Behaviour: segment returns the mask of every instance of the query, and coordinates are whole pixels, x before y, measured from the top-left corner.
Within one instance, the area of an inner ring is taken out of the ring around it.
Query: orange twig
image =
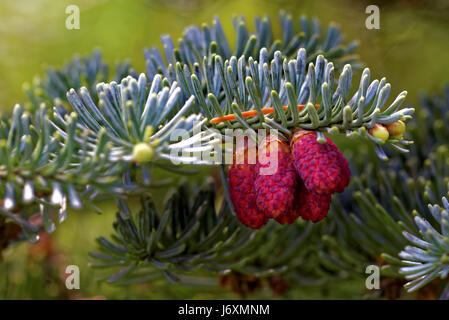
[[[236,118],[235,114],[230,114],[228,115],[214,118],[210,120],[210,124],[214,124],[222,122],[235,120]],[[258,115],[258,111],[256,110],[252,110],[248,111],[242,112],[242,117],[245,118],[253,117]],[[263,108],[261,110],[263,114],[271,114],[275,113],[275,112],[274,108]],[[298,109],[301,110],[306,106],[304,105],[298,105]],[[286,110],[288,109],[288,106],[283,106],[283,109]],[[318,105],[315,105],[315,108],[319,108],[320,105],[316,104]]]

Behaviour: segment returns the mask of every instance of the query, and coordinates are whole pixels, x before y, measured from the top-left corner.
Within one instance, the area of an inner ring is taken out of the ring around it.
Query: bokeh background
[[[403,90],[408,90],[407,105],[419,108],[418,96],[422,92],[436,92],[449,82],[449,0],[411,0],[393,1],[343,0],[217,0],[211,1],[197,0],[1,0],[0,5],[0,111],[7,114],[15,103],[26,100],[21,86],[26,82],[31,82],[36,75],[41,75],[47,66],[60,67],[76,54],[90,54],[95,47],[102,50],[105,61],[113,64],[119,60],[128,59],[136,71],[144,72],[143,48],[160,44],[160,34],[169,33],[176,39],[187,25],[211,22],[213,15],[219,15],[227,34],[231,38],[233,28],[231,22],[233,15],[243,14],[249,23],[256,16],[268,14],[275,23],[278,19],[278,10],[283,9],[297,17],[302,14],[319,18],[324,26],[333,21],[341,27],[348,40],[358,39],[361,43],[357,52],[362,62],[371,69],[374,78],[385,76],[392,85],[394,97]],[[114,216],[113,203],[101,203],[104,215],[87,212],[71,212],[67,221],[37,245],[21,244],[9,250],[0,264],[0,299],[105,298],[111,299],[136,298],[140,299],[195,298],[209,299],[238,297],[227,289],[219,287],[215,278],[191,286],[167,285],[164,281],[126,287],[117,287],[95,281],[96,273],[88,267],[88,252],[94,250],[96,237],[109,234]],[[324,289],[316,289],[312,286],[291,288],[282,298],[298,299],[325,298],[351,299],[364,297],[364,279],[355,279],[350,282],[337,282]],[[81,291],[67,292],[62,281],[61,266],[76,264],[81,268]],[[72,4],[78,5],[81,11],[81,30],[69,30],[65,29],[66,7]],[[365,7],[374,3],[380,7],[380,30],[367,30],[365,26]],[[268,298],[275,297],[269,289],[263,289],[248,298]]]

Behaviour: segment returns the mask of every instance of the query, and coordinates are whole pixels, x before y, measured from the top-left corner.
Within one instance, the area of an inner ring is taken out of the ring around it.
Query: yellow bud
[[[134,161],[140,163],[144,163],[149,162],[152,158],[154,154],[154,150],[153,149],[149,144],[145,143],[137,143],[133,148],[133,157]]]
[[[400,120],[396,121],[398,122],[395,122],[388,124],[385,125],[390,135],[395,138],[401,138],[406,129],[406,126],[404,122]]]
[[[383,142],[381,143],[385,143],[388,140],[389,136],[389,131],[383,125],[379,124],[375,124],[375,126],[369,130],[369,133],[374,137],[381,140]]]

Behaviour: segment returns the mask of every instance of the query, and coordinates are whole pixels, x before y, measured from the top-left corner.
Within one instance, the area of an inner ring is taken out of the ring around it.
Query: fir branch
[[[200,129],[204,120],[198,115],[183,116],[193,104],[193,97],[182,106],[179,100],[180,90],[175,83],[165,88],[159,75],[149,85],[143,73],[137,80],[130,76],[118,83],[98,84],[99,107],[84,86],[78,94],[73,89],[68,92],[68,100],[76,112],[69,113],[67,109],[56,105],[51,119],[43,105],[34,115],[17,105],[10,120],[1,122],[0,169],[0,195],[5,209],[2,213],[17,222],[31,234],[38,232],[26,221],[37,212],[42,216],[46,230],[51,233],[55,227],[55,220],[61,222],[65,219],[68,205],[78,209],[85,203],[89,204],[101,194],[119,196],[139,192],[152,185],[159,186],[160,182],[150,180],[150,163],[170,170],[177,169],[175,162],[185,163],[208,164],[194,157],[178,156],[180,149],[191,147],[196,152],[210,149],[207,143],[216,143]],[[185,134],[197,133],[188,140],[173,141],[172,133],[178,131]],[[139,177],[132,177],[131,172],[139,172]],[[52,216],[56,210],[58,218]]]
[[[97,240],[100,253],[90,253],[98,262],[92,263],[92,267],[116,270],[112,276],[108,275],[104,279],[119,284],[148,281],[164,275],[170,280],[176,280],[185,275],[201,269],[216,273],[223,274],[234,270],[259,276],[265,276],[285,270],[285,265],[295,254],[295,250],[291,250],[270,258],[266,254],[277,247],[277,240],[289,236],[296,240],[297,245],[294,249],[298,250],[301,242],[305,237],[292,236],[289,232],[281,232],[275,223],[260,231],[255,231],[241,225],[224,202],[218,213],[214,208],[215,194],[210,187],[192,194],[188,187],[182,185],[166,202],[164,209],[160,214],[149,197],[142,197],[140,211],[136,214],[131,213],[125,202],[121,203],[114,226],[115,232],[110,241],[102,237]]]
[[[40,229],[32,226],[28,221],[31,216],[38,213],[42,216],[45,229],[49,232],[54,230],[56,220],[60,223],[66,218],[68,204],[74,208],[82,208],[82,198],[88,198],[94,194],[102,192],[109,193],[118,193],[121,187],[120,178],[121,166],[107,161],[111,146],[105,139],[105,133],[100,134],[98,138],[99,143],[91,149],[89,144],[82,135],[76,135],[77,116],[73,115],[67,118],[64,128],[64,136],[52,132],[46,108],[42,106],[34,117],[17,104],[9,121],[0,123],[0,194],[3,200],[3,208],[2,213],[18,223],[24,230],[32,235]],[[57,217],[52,216],[56,213]]]
[[[36,77],[31,84],[26,82],[23,87],[29,101],[25,104],[25,108],[29,111],[33,112],[39,108],[43,102],[49,107],[55,104],[60,107],[69,107],[66,98],[66,93],[71,89],[77,90],[84,86],[88,88],[94,92],[97,84],[101,82],[114,81],[119,81],[123,78],[129,75],[137,77],[136,73],[131,67],[130,62],[116,62],[114,73],[110,76],[110,67],[103,61],[101,51],[99,50],[94,50],[91,56],[86,56],[80,57],[77,55],[72,59],[61,69],[48,68],[43,77]]]
[[[317,19],[309,19],[303,15],[299,19],[299,29],[296,25],[291,15],[281,11],[279,15],[280,21],[281,37],[277,38],[269,17],[265,15],[263,18],[257,17],[254,22],[255,30],[251,32],[244,17],[240,16],[234,17],[233,24],[236,35],[236,42],[232,47],[228,41],[219,18],[215,16],[211,25],[191,26],[185,29],[182,36],[175,45],[170,35],[162,35],[161,40],[163,47],[163,55],[156,46],[145,50],[147,75],[150,80],[157,74],[161,74],[171,82],[176,81],[176,63],[185,64],[191,73],[199,73],[207,61],[214,60],[215,55],[219,55],[225,60],[234,56],[238,57],[243,56],[247,59],[251,57],[257,61],[261,48],[267,48],[267,56],[269,60],[273,59],[276,51],[281,51],[284,57],[293,57],[299,48],[304,48],[308,51],[307,62],[315,60],[318,55],[323,55],[334,62],[338,71],[346,64],[350,64],[355,68],[361,68],[356,56],[352,54],[358,46],[358,41],[353,41],[348,44],[343,44],[343,36],[338,26],[332,23],[328,25],[324,32],[320,23]]]
[[[411,245],[407,245],[398,255],[401,260],[400,263],[399,273],[409,281],[403,286],[410,292],[417,290],[429,283],[436,278],[446,279],[449,272],[449,203],[446,197],[442,197],[443,209],[438,205],[429,205],[429,210],[432,215],[432,223],[416,212],[414,221],[420,233],[410,233],[404,230],[403,235]]]
[[[342,132],[351,137],[357,135],[367,137],[377,144],[376,150],[381,158],[387,158],[379,145],[385,142],[368,134],[367,130],[377,124],[389,124],[399,120],[409,120],[414,111],[413,107],[400,109],[406,95],[406,91],[401,92],[391,104],[385,105],[392,87],[384,79],[370,81],[370,71],[367,67],[363,71],[358,89],[351,96],[352,68],[346,64],[338,79],[334,76],[334,65],[322,56],[318,56],[315,63],[310,63],[306,69],[306,52],[303,48],[298,51],[296,59],[282,58],[281,52],[276,52],[272,61],[268,61],[268,51],[264,48],[260,50],[258,62],[251,58],[247,60],[243,56],[239,58],[233,56],[228,61],[217,55],[202,72],[202,80],[195,74],[191,74],[187,68],[178,63],[176,68],[177,80],[182,85],[183,91],[196,96],[199,107],[210,122],[214,118],[233,113],[235,120],[209,124],[213,127],[224,132],[228,129],[244,128],[255,129],[276,129],[288,137],[296,127],[333,134]],[[399,151],[408,152],[403,148],[413,142],[391,137],[386,143]],[[251,118],[243,118],[242,112],[255,110],[259,116]],[[276,112],[264,115],[262,109],[272,107]],[[298,111],[298,105],[305,105],[304,109]],[[200,87],[202,82],[206,83],[205,88]],[[281,108],[288,105],[287,109]]]
[[[98,133],[104,131],[113,147],[109,156],[109,161],[121,161],[138,163],[144,166],[149,162],[154,163],[159,162],[166,166],[174,164],[185,164],[206,165],[210,163],[197,156],[202,152],[211,151],[213,145],[219,143],[205,131],[201,130],[205,120],[201,115],[191,114],[186,117],[190,110],[195,104],[194,96],[183,102],[180,98],[181,91],[176,82],[169,85],[158,74],[150,84],[142,73],[137,80],[130,76],[123,79],[119,84],[112,82],[108,84],[102,83],[97,85],[98,102],[94,102],[93,98],[85,87],[81,88],[78,93],[72,89],[67,94],[68,99],[81,121],[81,130],[86,131],[94,144]],[[55,108],[55,115],[53,124],[61,134],[65,134],[60,125],[65,125],[66,110]],[[149,157],[141,160],[136,155],[136,149],[139,146],[148,148]],[[180,151],[189,151],[193,156],[178,155]],[[143,180],[149,180],[148,176]]]
[[[1,214],[18,223],[31,238],[39,230],[28,220],[38,211],[48,232],[54,229],[56,213],[60,221],[64,219],[67,206],[80,207],[82,203],[88,204],[100,194],[129,195],[143,183],[140,193],[154,183],[150,177],[150,168],[156,166],[179,170],[171,162],[210,165],[194,155],[209,151],[218,141],[200,128],[218,128],[223,134],[227,128],[277,129],[287,136],[297,127],[333,134],[340,131],[350,137],[361,135],[380,143],[366,132],[376,123],[387,123],[411,118],[414,108],[399,109],[407,92],[401,93],[390,105],[386,104],[391,88],[385,79],[370,81],[370,69],[363,70],[358,89],[351,89],[353,68],[359,66],[349,55],[356,47],[352,44],[343,46],[339,29],[331,25],[323,38],[318,23],[301,19],[301,32],[295,31],[291,17],[281,14],[283,40],[274,40],[268,18],[256,19],[256,33],[250,34],[242,17],[235,19],[238,42],[232,52],[217,18],[210,27],[187,29],[176,49],[169,37],[163,37],[165,61],[156,49],[146,52],[147,76],[134,74],[126,64],[120,67],[114,81],[108,83],[106,68],[96,52],[82,63],[76,59],[62,71],[50,71],[45,79],[28,90],[31,114],[16,106],[11,119],[0,123],[0,194],[3,200]],[[360,263],[373,261],[383,251],[393,256],[406,244],[401,230],[417,230],[407,212],[422,208],[427,200],[447,186],[447,162],[435,158],[430,161],[422,179],[412,183],[408,174],[376,168],[371,173],[365,160],[361,165],[364,171],[348,191],[338,197],[340,204],[334,205],[329,218],[318,226],[299,222],[286,228],[271,223],[258,232],[242,227],[225,203],[216,213],[211,189],[194,194],[182,186],[167,203],[164,212],[157,212],[150,198],[142,197],[142,210],[136,214],[132,213],[124,201],[120,201],[113,240],[99,239],[100,254],[91,253],[99,262],[93,266],[113,268],[116,273],[107,280],[117,283],[140,282],[164,275],[171,280],[198,269],[222,273],[232,270],[261,276],[284,272],[303,281],[313,281],[359,273]],[[234,112],[238,120],[212,125],[208,122],[213,118]],[[193,138],[179,142],[169,139],[176,129],[183,129]],[[386,144],[403,151],[410,141],[391,139]],[[171,151],[185,148],[195,152],[193,157],[174,156]],[[258,111],[260,115],[249,120],[240,116],[243,111]],[[42,102],[54,105],[53,115],[48,116]],[[260,110],[271,106],[276,112],[262,116]],[[136,146],[146,146],[142,156]],[[140,179],[130,176],[140,170]],[[377,153],[384,158],[384,152],[378,147]],[[306,106],[301,112],[296,106],[301,104]]]

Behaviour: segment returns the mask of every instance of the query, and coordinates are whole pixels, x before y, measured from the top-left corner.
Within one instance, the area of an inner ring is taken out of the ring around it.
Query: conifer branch
[[[298,51],[296,59],[283,58],[281,52],[276,52],[272,61],[268,61],[268,51],[264,48],[260,51],[258,60],[233,57],[226,61],[218,55],[199,73],[201,78],[196,74],[191,74],[187,68],[178,63],[176,68],[177,80],[182,85],[183,91],[195,96],[203,114],[207,117],[210,123],[213,118],[233,113],[236,120],[214,123],[211,126],[223,132],[227,129],[275,129],[289,137],[294,127],[325,132],[332,134],[343,132],[348,136],[360,135],[366,137],[378,144],[376,151],[381,158],[387,157],[379,146],[385,142],[369,134],[367,130],[373,128],[375,124],[390,124],[399,120],[410,120],[415,109],[411,108],[399,109],[406,97],[407,91],[401,92],[391,104],[385,105],[392,87],[385,79],[370,81],[370,69],[364,68],[356,93],[351,94],[352,70],[351,65],[345,65],[338,79],[334,76],[334,65],[319,54],[314,63],[310,63],[306,68],[306,52],[303,48]],[[392,137],[386,142],[397,151],[408,152],[403,148],[413,142]],[[241,113],[255,110],[258,116],[250,118],[244,118]],[[274,113],[264,114],[262,108],[274,108]],[[298,111],[297,105],[305,105],[302,110]],[[289,106],[286,110],[283,106]]]
[[[371,167],[361,155],[353,168],[360,168],[350,188],[337,198],[328,219],[316,226],[299,221],[288,228],[271,223],[259,231],[247,229],[239,223],[225,201],[217,212],[214,192],[210,186],[194,194],[185,184],[176,189],[161,213],[147,195],[141,195],[141,212],[133,213],[125,201],[130,194],[141,194],[160,182],[151,179],[150,170],[156,166],[181,172],[180,164],[209,165],[200,155],[211,150],[220,142],[205,129],[218,129],[221,135],[231,128],[267,129],[275,128],[288,137],[296,127],[329,134],[342,133],[350,137],[360,135],[376,142],[376,151],[382,159],[387,155],[379,146],[382,142],[366,132],[377,123],[384,124],[411,119],[414,109],[401,107],[406,95],[405,91],[387,104],[391,88],[385,79],[371,80],[370,69],[364,69],[356,85],[352,84],[352,70],[361,67],[352,54],[356,47],[354,42],[345,46],[339,29],[331,24],[324,35],[317,20],[300,19],[300,30],[295,29],[292,17],[281,13],[282,39],[276,40],[268,18],[256,19],[254,32],[250,32],[242,16],[234,20],[238,40],[232,50],[217,17],[211,26],[188,27],[176,47],[169,36],[163,36],[164,56],[155,48],[146,51],[146,75],[135,73],[127,63],[119,64],[115,75],[109,78],[107,68],[97,52],[83,60],[76,58],[62,70],[49,70],[46,77],[26,89],[30,102],[14,109],[11,119],[0,121],[0,195],[3,202],[0,214],[19,224],[31,240],[42,227],[51,233],[56,223],[64,221],[68,205],[75,208],[90,204],[101,195],[114,195],[118,200],[119,206],[113,239],[98,238],[100,253],[91,254],[96,261],[92,266],[112,270],[105,279],[116,284],[146,281],[162,276],[175,280],[191,273],[209,271],[221,274],[233,271],[261,276],[282,273],[299,281],[321,281],[361,273],[360,264],[374,262],[383,251],[385,260],[399,262],[395,256],[408,244],[402,230],[415,234],[429,217],[426,205],[447,192],[448,165],[444,148],[435,151],[433,141],[445,144],[444,130],[431,116],[425,124],[435,130],[413,129],[410,137],[432,142],[432,153],[425,169],[409,174],[396,168],[406,167],[406,160],[393,153],[388,170],[374,162]],[[412,141],[390,137],[386,144],[402,152]],[[209,120],[234,113],[236,120],[212,124]],[[171,135],[179,129],[183,129],[190,139],[173,140]],[[42,217],[43,225],[38,227],[30,222],[30,217],[37,213]],[[402,276],[399,268],[383,267],[384,274]],[[417,226],[409,213],[415,210],[424,213]],[[437,104],[445,118],[445,104],[438,100],[427,105]],[[240,115],[247,111],[257,111],[257,117],[245,118]],[[177,149],[189,150],[189,157],[174,153]],[[262,115],[261,108],[273,108],[274,113]],[[297,105],[306,105],[299,111]]]
[[[214,209],[215,196],[212,185],[193,194],[186,185],[181,185],[166,202],[164,209],[160,214],[149,197],[141,197],[141,210],[136,214],[132,213],[123,201],[120,206],[117,220],[114,224],[115,232],[110,241],[102,237],[98,239],[100,253],[90,253],[97,262],[92,263],[92,267],[116,270],[112,277],[108,274],[104,279],[119,284],[148,281],[164,275],[170,280],[177,280],[184,275],[201,269],[215,273],[224,274],[234,270],[259,276],[265,276],[284,271],[288,262],[295,254],[303,237],[293,237],[298,245],[276,257],[266,258],[268,253],[276,249],[279,237],[288,238],[289,231],[282,236],[275,223],[260,231],[255,231],[243,226],[230,211],[225,201],[218,212]]]
[[[61,107],[68,107],[68,103],[66,99],[66,93],[71,89],[79,90],[83,86],[94,92],[97,84],[101,82],[115,81],[119,81],[129,75],[137,77],[136,73],[131,67],[130,63],[126,61],[116,63],[114,72],[111,76],[110,66],[103,61],[101,51],[95,49],[90,56],[79,57],[78,55],[72,58],[62,69],[48,68],[43,77],[36,77],[31,84],[26,82],[23,86],[24,90],[28,98],[25,108],[29,111],[33,112],[39,108],[43,103],[50,107],[54,105]]]
[[[432,215],[434,223],[432,225],[429,221],[418,214],[415,216],[414,221],[419,231],[419,234],[412,234],[403,230],[403,236],[412,244],[407,246],[398,254],[402,265],[398,272],[406,278],[409,282],[404,286],[409,292],[414,291],[424,286],[437,278],[446,279],[449,272],[449,203],[445,197],[442,198],[443,208],[438,205],[429,205],[429,210]]]
[[[313,62],[318,55],[323,55],[328,59],[334,61],[336,67],[339,71],[346,64],[350,64],[355,68],[361,68],[357,58],[353,53],[357,48],[359,42],[353,41],[348,44],[343,44],[344,38],[338,26],[334,24],[329,24],[324,32],[319,21],[315,19],[310,20],[304,16],[299,17],[299,29],[291,15],[281,11],[279,15],[280,21],[281,36],[277,37],[269,17],[257,17],[254,22],[255,31],[250,31],[244,16],[234,17],[233,24],[236,34],[236,43],[232,46],[228,41],[219,18],[215,16],[211,25],[191,26],[185,29],[182,36],[175,45],[171,35],[162,35],[161,40],[163,47],[163,55],[156,46],[145,50],[147,75],[150,80],[157,74],[161,74],[171,82],[176,81],[176,64],[181,63],[192,73],[198,74],[207,62],[213,61],[216,55],[220,55],[224,61],[234,56],[239,57],[243,56],[247,59],[251,57],[257,61],[261,48],[267,48],[267,60],[272,60],[276,51],[281,51],[283,57],[294,57],[299,48],[305,48],[309,54],[306,62]]]

